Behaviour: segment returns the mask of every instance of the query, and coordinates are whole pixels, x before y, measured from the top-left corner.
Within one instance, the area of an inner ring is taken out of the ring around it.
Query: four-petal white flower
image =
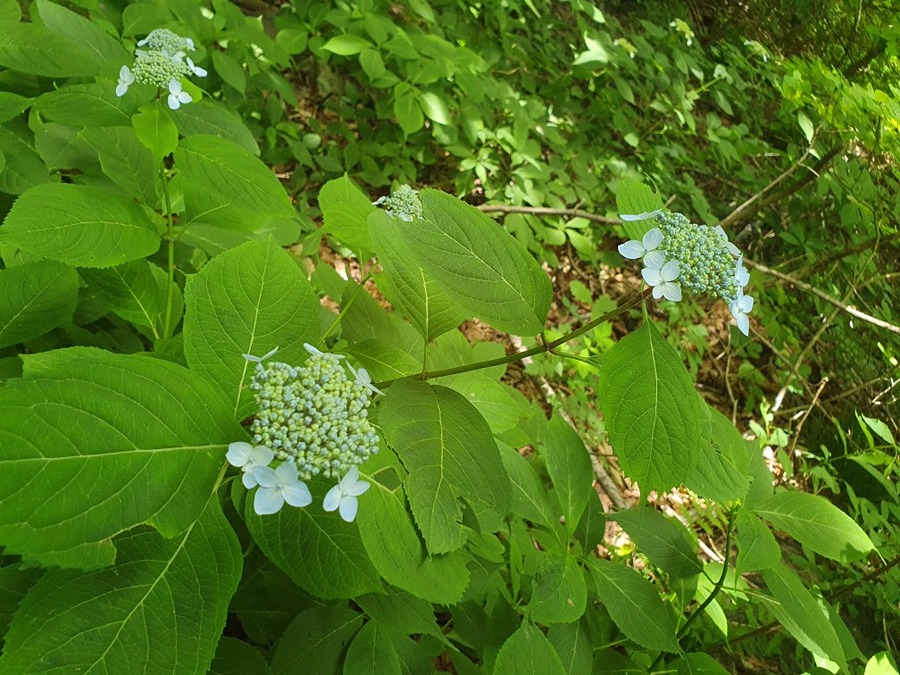
[[[266,466],[253,468],[253,477],[259,486],[254,499],[254,512],[259,515],[267,515],[276,513],[281,509],[285,502],[296,507],[305,507],[313,501],[307,485],[299,480],[296,466],[291,462],[285,462],[276,469]]]
[[[364,493],[370,486],[369,482],[359,480],[359,473],[358,468],[354,466],[347,473],[326,495],[323,505],[324,510],[329,512],[338,510],[342,519],[347,522],[351,522],[355,519],[358,508],[358,496]]]
[[[167,100],[169,107],[174,110],[178,109],[183,104],[189,103],[193,100],[188,92],[183,91],[181,83],[176,80],[171,80],[168,85],[169,93]]]
[[[189,68],[196,76],[201,77],[205,77],[207,74],[207,70],[199,66],[195,65],[191,58],[187,56],[186,61]]]
[[[742,255],[739,255],[735,269],[735,279],[739,288],[743,289],[750,281],[750,274],[744,266],[742,260]]]
[[[665,257],[662,251],[657,250],[663,241],[663,234],[660,228],[653,228],[645,233],[641,241],[635,240],[630,240],[618,246],[618,250],[623,257],[630,259],[634,259],[643,258],[644,264],[648,267],[662,267],[665,262]]]
[[[739,289],[736,299],[730,303],[729,308],[737,323],[737,327],[745,336],[749,336],[749,320],[748,313],[752,310],[754,303],[753,297],[748,295],[744,295],[742,290]]]
[[[130,70],[127,65],[123,65],[120,69],[118,82],[116,89],[116,96],[119,97],[123,96],[127,91],[130,85],[135,82],[135,78],[133,74]]]
[[[680,272],[680,265],[678,261],[673,260],[667,262],[661,266],[651,266],[645,267],[642,271],[642,275],[646,283],[653,288],[653,297],[657,299],[664,297],[671,301],[680,301],[682,297],[681,288],[679,284],[674,282],[678,279]]]
[[[226,458],[231,465],[242,469],[242,481],[245,487],[249,489],[257,486],[257,481],[253,473],[254,468],[265,467],[274,460],[274,452],[266,446],[253,446],[245,442],[232,442],[229,446]]]

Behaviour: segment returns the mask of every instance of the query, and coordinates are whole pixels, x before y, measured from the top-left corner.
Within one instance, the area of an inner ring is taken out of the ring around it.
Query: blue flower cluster
[[[145,38],[137,43],[138,47],[146,47],[146,49],[136,49],[136,60],[131,70],[127,65],[121,67],[116,89],[116,96],[122,97],[134,82],[151,84],[169,90],[168,103],[170,108],[175,109],[192,101],[192,97],[182,89],[181,79],[191,74],[201,77],[205,77],[208,71],[196,65],[186,53],[195,49],[193,41],[189,38],[183,37],[167,29],[161,28],[153,31]]]
[[[399,219],[410,222],[416,220],[423,219],[424,215],[422,206],[418,196],[418,192],[407,185],[402,185],[388,197],[381,197],[372,204],[378,206],[383,206],[388,214]]]
[[[658,211],[634,216],[622,215],[623,220],[641,220],[653,217],[658,225],[647,232],[641,241],[631,240],[617,247],[620,253],[628,259],[642,258],[645,266],[642,272],[643,279],[653,288],[653,297],[677,301],[681,299],[681,286],[695,293],[703,293],[719,297],[727,303],[742,333],[749,335],[749,313],[753,306],[753,297],[744,294],[744,288],[749,282],[749,274],[743,264],[740,250],[728,241],[727,235],[720,226],[713,228],[692,223],[682,214],[665,211]]]

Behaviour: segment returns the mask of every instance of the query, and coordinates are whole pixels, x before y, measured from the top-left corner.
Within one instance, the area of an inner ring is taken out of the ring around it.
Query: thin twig
[[[830,303],[845,312],[859,319],[895,333],[900,334],[900,327],[860,311],[852,307],[816,288],[791,276],[744,258],[744,262],[747,266],[758,270],[763,273],[785,281]]]
[[[801,418],[794,433],[792,442],[787,455],[794,461],[795,456],[794,453],[799,440],[801,430],[806,420],[817,403],[821,393],[828,382],[828,377],[824,377],[821,381],[810,404]],[[795,466],[795,474],[799,467]]]
[[[587,219],[599,223],[611,225],[622,224],[621,220],[617,218],[611,218],[597,215],[590,212],[575,208],[562,208],[540,207],[516,206],[493,204],[484,204],[477,207],[481,211],[487,213],[498,213],[505,214],[514,213],[534,215],[578,217]]]

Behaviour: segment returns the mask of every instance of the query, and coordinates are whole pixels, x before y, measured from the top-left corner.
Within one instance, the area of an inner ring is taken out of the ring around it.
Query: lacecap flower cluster
[[[420,200],[418,196],[418,192],[407,185],[403,185],[389,195],[381,197],[372,204],[378,206],[383,206],[387,214],[404,221],[410,222],[424,218],[423,208]]]
[[[181,36],[167,29],[161,28],[153,31],[146,37],[137,43],[136,58],[131,69],[126,64],[121,67],[115,94],[120,97],[126,93],[130,85],[136,82],[152,84],[161,89],[168,90],[167,103],[171,109],[177,109],[182,105],[192,102],[192,98],[188,92],[183,91],[181,79],[192,74],[204,78],[208,72],[194,63],[187,53],[196,50],[193,41],[189,38]]]
[[[627,259],[642,259],[644,266],[642,275],[646,283],[653,288],[653,298],[665,298],[672,301],[681,301],[683,287],[692,292],[712,295],[725,300],[743,335],[749,335],[749,313],[752,309],[754,301],[752,297],[744,294],[744,288],[749,282],[749,274],[743,264],[741,251],[730,242],[721,226],[711,227],[692,223],[682,214],[662,210],[657,212],[620,216],[624,220],[641,220],[652,218],[657,225],[648,231],[641,240],[631,240],[618,247],[619,252]]]
[[[353,380],[341,364],[342,356],[324,353],[310,345],[305,345],[311,356],[300,368],[276,361],[264,363],[276,350],[262,357],[243,356],[256,365],[251,384],[259,410],[250,428],[253,444],[239,442],[230,444],[227,456],[229,463],[242,469],[244,486],[249,489],[258,488],[254,498],[254,510],[261,515],[277,512],[286,503],[300,508],[312,503],[312,497],[304,481],[318,475],[341,479],[338,484],[327,493],[323,505],[326,511],[338,510],[347,523],[355,518],[358,506],[357,497],[368,489],[370,483],[360,480],[357,465],[378,451],[378,437],[367,416],[373,393],[382,393],[373,386],[365,369],[355,370],[349,365]]]

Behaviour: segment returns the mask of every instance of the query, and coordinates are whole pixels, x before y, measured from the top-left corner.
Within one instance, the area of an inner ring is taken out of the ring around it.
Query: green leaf
[[[322,49],[341,56],[348,56],[359,53],[373,46],[371,42],[361,37],[354,35],[345,34],[333,37],[326,42],[322,47]]]
[[[313,596],[328,599],[342,599],[380,590],[380,578],[365,551],[357,524],[344,522],[337,512],[324,512],[317,505],[306,508],[285,507],[275,514],[262,516],[254,513],[252,493],[245,499],[244,518],[250,532],[262,551],[303,590]],[[368,507],[364,497],[360,505],[360,513]],[[316,487],[310,483],[310,490]]]
[[[805,546],[826,557],[841,562],[849,562],[860,559],[873,549],[874,545],[866,534],[849,516],[822,497],[801,492],[780,492],[756,503],[752,510]]]
[[[394,99],[393,110],[397,121],[404,133],[408,136],[420,130],[424,124],[424,118],[416,91],[405,83],[400,82],[394,89]]]
[[[380,473],[373,476],[372,486],[364,496],[365,504],[361,503],[357,519],[364,545],[372,563],[384,580],[430,602],[447,605],[455,604],[461,599],[469,581],[469,573],[466,567],[467,556],[460,552],[439,556],[429,557],[416,531],[409,513],[401,486],[390,489],[381,482],[386,479]]]
[[[0,91],[0,123],[3,123],[16,117],[30,105],[32,104],[32,99],[10,92]]]
[[[400,222],[381,210],[376,210],[369,215],[368,224],[370,237],[384,272],[376,278],[379,287],[397,311],[406,316],[428,343],[446,332],[455,328],[467,317],[463,311],[444,291],[441,284],[426,274],[403,239],[402,230],[416,225]]]
[[[125,99],[116,96],[114,88],[100,84],[72,84],[44,94],[35,101],[34,106],[47,119],[73,126],[94,127],[101,127],[131,124],[131,107]]]
[[[736,541],[738,552],[735,568],[740,573],[756,571],[773,567],[781,560],[781,551],[777,541],[768,526],[752,513],[742,510],[737,516],[736,525]]]
[[[511,482],[511,511],[521,517],[549,528],[553,529],[556,516],[551,506],[547,491],[541,482],[535,471],[524,457],[511,447],[501,444],[501,457],[505,470]]]
[[[17,564],[13,563],[0,567],[0,633],[6,635],[19,605],[28,592],[42,576],[44,571],[37,567],[22,563]]]
[[[0,65],[24,73],[49,77],[68,77],[73,76],[94,77],[102,63],[88,47],[72,41],[50,31],[45,27],[32,23],[19,23],[4,26],[0,34]]]
[[[252,155],[259,156],[260,149],[253,135],[243,122],[240,116],[220,103],[205,99],[180,108],[169,113],[174,120],[181,135],[185,136],[202,135],[216,136],[234,143]]]
[[[374,81],[382,77],[386,72],[385,64],[381,55],[376,49],[366,49],[361,52],[359,57],[360,65],[370,82]]]
[[[39,261],[20,265],[0,271],[0,348],[11,346],[40,336],[71,321],[78,298],[78,275],[71,266],[51,261]]]
[[[343,350],[348,355],[353,356],[360,366],[366,368],[373,380],[377,381],[405,377],[419,373],[422,369],[420,362],[407,351],[391,341],[374,338],[370,338],[354,343],[352,347]]]
[[[886,443],[890,445],[895,445],[895,441],[892,432],[886,423],[879,419],[868,417],[857,412],[856,415],[861,426],[864,424],[883,440]]]
[[[157,178],[156,162],[148,149],[143,146],[132,129],[128,127],[127,126],[89,128],[80,131],[77,136],[96,151],[103,173],[130,196],[152,207],[158,203],[156,192]]]
[[[630,238],[640,240],[646,232],[654,226],[653,221],[649,219],[649,214],[664,208],[663,201],[658,193],[640,181],[632,179],[625,179],[619,182],[616,192],[616,201],[618,213],[622,215],[646,215],[648,219],[634,221],[626,221],[623,227]]]
[[[363,623],[363,615],[343,605],[326,605],[312,608],[298,615],[285,631],[278,643],[272,663],[272,671],[277,675],[296,675],[298,664],[314,664],[318,672],[327,673],[335,673],[351,640]]]
[[[447,125],[452,123],[451,117],[449,111],[443,98],[437,94],[432,92],[423,92],[420,96],[421,105],[424,113],[430,119],[438,124]]]
[[[619,511],[609,517],[615,520],[629,535],[637,546],[639,551],[647,556],[653,564],[666,572],[674,579],[691,577],[702,572],[702,566],[696,556],[696,543],[690,532],[679,521],[664,516],[653,508],[639,506]]]
[[[889,651],[883,651],[872,656],[867,663],[864,675],[898,675],[898,668],[893,656]]]
[[[319,302],[299,265],[270,238],[265,241],[248,242],[214,258],[198,273],[189,277],[185,291],[186,310],[184,332],[185,356],[190,367],[214,384],[231,404],[236,418],[241,420],[252,413],[255,405],[249,387],[254,365],[243,358],[242,354],[261,356],[278,346],[279,351],[274,358],[285,363],[299,363],[308,357],[303,343],[317,343],[320,329]]]
[[[144,146],[149,149],[157,163],[161,162],[163,158],[174,152],[178,145],[178,131],[175,124],[166,108],[162,105],[161,101],[155,101],[141,106],[141,112],[133,117],[131,121],[137,137]]]
[[[187,227],[197,223],[211,225],[224,230],[234,230],[261,234],[276,229],[282,221],[296,221],[296,214],[289,198],[277,178],[264,163],[231,141],[206,135],[195,135],[182,139],[175,153],[175,163],[181,174],[183,182]]]
[[[598,394],[610,441],[626,474],[641,484],[643,490],[665,491],[680,484],[693,474],[699,450],[703,443],[703,421],[706,415],[692,382],[677,353],[649,321],[618,342],[605,356],[600,368]]]
[[[518,675],[562,675],[566,672],[560,659],[550,642],[538,628],[525,622],[504,644],[497,655],[494,670],[498,675],[504,673],[514,673]]]
[[[818,656],[830,659],[843,668],[847,667],[845,656],[836,632],[816,599],[797,576],[781,563],[760,572],[775,600],[769,607],[778,620],[801,645]]]
[[[532,335],[541,331],[548,311],[552,289],[548,276],[520,242],[512,237],[487,216],[471,206],[445,193],[434,190],[421,190],[420,195],[426,220],[418,221],[408,228],[402,228],[403,240],[415,257],[415,263],[442,286],[445,293],[467,311],[500,330],[520,335]]]
[[[594,476],[587,450],[577,432],[560,416],[555,414],[550,421],[542,453],[570,532],[575,529],[589,500],[597,496],[592,486]]]
[[[271,670],[267,661],[260,651],[242,640],[223,636],[219,641],[214,658],[207,675],[245,675],[250,672],[256,675],[271,675]]]
[[[99,22],[85,18],[73,11],[47,0],[37,0],[37,7],[43,24],[55,34],[61,36],[86,49],[91,53],[94,60],[99,64],[126,62],[130,55],[116,38],[104,31]]]
[[[91,288],[117,315],[135,325],[149,329],[155,340],[161,337],[165,320],[168,285],[168,279],[164,270],[146,260],[136,260],[129,263],[111,268],[99,270],[83,269],[80,274],[82,278]],[[184,307],[180,289],[176,286],[174,290],[173,323],[177,325]]]
[[[401,669],[399,657],[393,645],[390,633],[383,628],[378,622],[370,621],[363,626],[356,635],[348,648],[343,667],[343,673],[353,675],[367,673],[374,675],[386,675],[401,674]]]
[[[122,356],[91,348],[74,348],[25,356],[25,379],[8,381],[0,390],[0,443],[6,449],[0,460],[0,541],[9,553],[18,553],[45,566],[90,567],[112,564],[116,551],[109,538],[140,523],[148,523],[170,538],[190,526],[206,506],[229,443],[242,435],[230,412],[211,385],[181,366],[147,356]]]
[[[41,157],[35,150],[29,131],[25,128],[19,133],[14,132],[10,127],[0,127],[0,150],[5,158],[6,165],[0,172],[0,192],[19,195],[38,185],[49,182],[50,178],[48,169]]]
[[[685,481],[685,486],[704,497],[722,503],[743,499],[747,493],[750,483],[748,472],[748,457],[744,441],[732,423],[722,414],[704,403],[703,406],[709,411],[711,436],[708,447],[699,453],[694,473]]]
[[[569,623],[577,621],[585,612],[587,599],[587,588],[583,572],[572,554],[558,555],[546,552],[542,557],[533,581],[533,589],[527,615],[531,621],[547,625],[557,623]]]
[[[144,211],[131,200],[111,191],[94,187],[69,184],[53,183],[33,187],[17,199],[0,229],[0,240],[36,255],[71,264],[78,267],[108,267],[151,255],[159,248],[160,240],[158,233]]]
[[[401,635],[424,634],[433,636],[450,645],[437,623],[431,603],[404,591],[396,589],[389,589],[386,593],[370,594],[355,598],[355,602],[375,621],[384,627]]]
[[[801,111],[797,115],[797,120],[799,125],[805,136],[808,143],[812,141],[815,130],[813,123],[806,114]]]
[[[246,89],[246,75],[240,62],[236,59],[225,52],[214,50],[211,53],[212,62],[215,70],[225,83],[229,85],[242,94],[244,94]]]
[[[676,632],[675,618],[668,605],[664,603],[655,586],[634,569],[623,564],[591,557],[587,561],[597,586],[600,599],[616,624],[629,639],[648,649],[679,652],[679,645],[675,638]]]
[[[465,543],[460,499],[466,499],[478,512],[490,511],[497,517],[503,517],[509,509],[510,490],[495,442],[488,426],[477,410],[463,397],[453,390],[420,382],[400,381],[388,390],[379,410],[379,420],[387,440],[397,453],[409,473],[406,482],[413,513],[431,554],[446,553],[457,549]]]
[[[320,189],[318,197],[319,208],[322,212],[324,224],[322,232],[331,234],[342,244],[356,253],[367,253],[373,250],[366,218],[376,210],[367,196],[346,176],[329,181]]]
[[[725,668],[710,655],[703,653],[688,653],[683,655],[672,664],[677,666],[677,675],[728,675],[729,671]]]
[[[593,653],[590,637],[581,622],[566,624],[556,624],[550,627],[547,637],[561,660],[564,668],[564,672],[568,675],[590,675],[592,671]]]
[[[238,539],[222,513],[217,498],[204,489],[205,509],[177,538],[168,541],[155,532],[142,528],[121,534],[113,540],[117,551],[115,566],[97,571],[49,570],[25,598],[8,634],[0,668],[1,672],[39,672],[53,666],[72,672],[94,670],[113,673],[155,670],[160,667],[186,672],[207,672],[224,626],[230,600],[241,577],[242,557]],[[87,502],[79,500],[82,510]]]

